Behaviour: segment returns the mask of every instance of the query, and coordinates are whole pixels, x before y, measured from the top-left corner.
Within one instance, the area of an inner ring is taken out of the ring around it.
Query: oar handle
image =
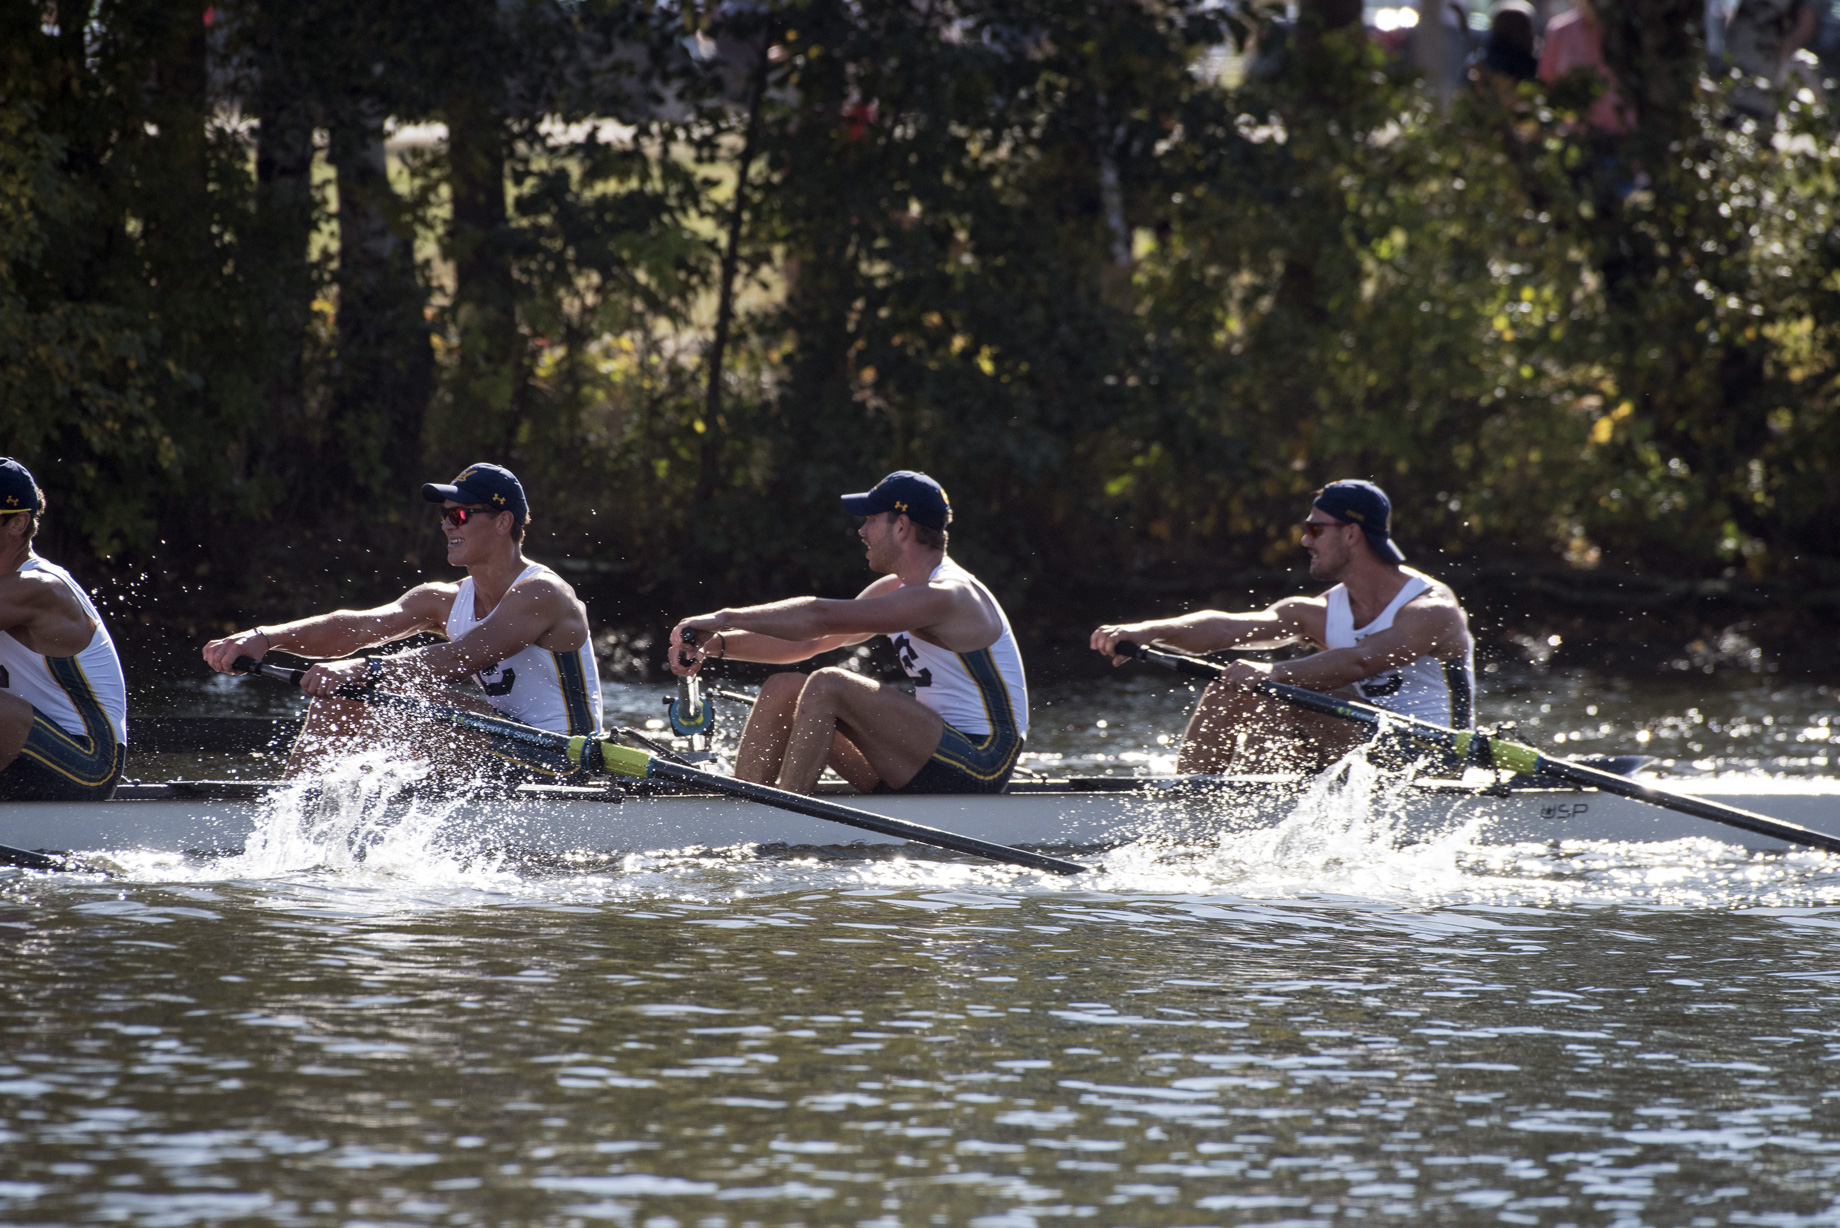
[[[307,669],[284,667],[250,657],[238,657],[233,665],[233,672],[267,677],[298,686]]]
[[[1224,666],[1185,654],[1141,645],[1129,640],[1118,640],[1113,647],[1114,654],[1164,666],[1184,675],[1212,679],[1225,672]]]

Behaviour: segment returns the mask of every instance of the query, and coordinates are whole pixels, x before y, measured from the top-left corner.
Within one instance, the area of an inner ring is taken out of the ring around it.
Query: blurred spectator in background
[[[1579,0],[1577,7],[1553,18],[1547,27],[1538,67],[1538,78],[1549,87],[1576,72],[1591,71],[1603,82],[1603,91],[1589,109],[1585,118],[1586,126],[1599,133],[1615,135],[1627,132],[1633,126],[1634,116],[1618,92],[1616,80],[1604,62],[1601,29],[1590,0]]]
[[[1536,78],[1538,62],[1535,52],[1535,16],[1531,5],[1522,0],[1502,0],[1493,13],[1485,44],[1470,75],[1474,86],[1481,94],[1509,112],[1516,122],[1527,117],[1531,107],[1520,96],[1520,85]]]
[[[1467,76],[1474,48],[1466,9],[1461,0],[1422,0],[1417,22],[1408,30],[1403,49],[1406,59],[1423,74],[1427,84],[1442,105],[1447,105]]]
[[[1727,66],[1725,50],[1726,30],[1736,6],[1736,0],[1705,0],[1703,13],[1707,55],[1709,67],[1715,78],[1723,76]]]
[[[1730,105],[1734,113],[1763,121],[1774,119],[1778,93],[1786,86],[1807,89],[1818,99],[1825,95],[1822,67],[1816,56],[1802,49],[1815,42],[1822,31],[1822,18],[1830,13],[1827,5],[1808,0],[1740,0],[1725,30],[1724,45],[1729,66],[1742,77],[1731,96]]]
[[[1538,71],[1538,60],[1535,53],[1535,28],[1533,7],[1524,0],[1504,0],[1494,9],[1480,65],[1484,69],[1513,83],[1534,80]]]

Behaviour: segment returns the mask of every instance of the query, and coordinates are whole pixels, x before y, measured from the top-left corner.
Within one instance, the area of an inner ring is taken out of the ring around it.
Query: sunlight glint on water
[[[573,870],[505,864],[443,807],[384,801],[399,763],[360,755],[316,795],[290,793],[243,856],[210,863],[141,862],[134,881],[0,872],[0,940],[8,949],[0,1080],[0,1223],[499,1226],[973,1225],[977,1228],[1450,1225],[1604,1228],[1840,1225],[1840,1031],[1840,871],[1820,854],[1751,855],[1714,840],[1483,847],[1462,829],[1406,842],[1396,817],[1399,782],[1356,759],[1313,783],[1284,824],[1207,841],[1148,841],[1094,856],[1095,873],[1072,880],[962,860],[804,850],[649,851]],[[1095,767],[1157,752],[1098,729],[1088,708],[1065,749]]]

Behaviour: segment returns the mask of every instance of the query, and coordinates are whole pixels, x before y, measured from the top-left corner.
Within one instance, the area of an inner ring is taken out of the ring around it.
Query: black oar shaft
[[[646,774],[649,779],[660,779],[758,802],[803,815],[1012,864],[1069,875],[1085,872],[1086,867],[1072,862],[873,813],[778,788],[722,776],[653,758]]]
[[[667,781],[750,800],[808,816],[1007,863],[1064,874],[1083,873],[1087,866],[868,812],[842,805],[669,762],[658,756],[602,743],[598,754],[585,754],[596,743],[591,739],[573,737],[408,696],[353,687],[339,689],[338,697],[412,713],[433,722],[464,728],[556,753],[573,765],[612,771],[611,762],[623,763],[626,774]],[[297,684],[306,671],[270,665],[250,658],[238,658],[236,669]],[[579,744],[571,754],[571,743]]]
[[[1539,773],[1571,783],[1640,801],[1796,845],[1840,853],[1840,838],[1786,821],[1637,782],[1611,772],[1544,755],[1533,748],[1484,734],[1454,730],[1359,703],[1264,679],[1254,685],[1257,692],[1315,712],[1376,727],[1393,726],[1418,742],[1447,748],[1473,763],[1526,773]],[[1184,675],[1213,679],[1225,673],[1225,666],[1183,654],[1118,640],[1113,649],[1120,655],[1134,657],[1171,668]]]
[[[8,864],[27,869],[53,871],[60,871],[70,868],[68,858],[46,854],[4,845],[0,845],[0,864]]]
[[[1536,771],[1567,782],[1616,794],[1794,844],[1840,853],[1840,838],[1782,820],[1630,780],[1617,774],[1564,760],[1539,755]]]

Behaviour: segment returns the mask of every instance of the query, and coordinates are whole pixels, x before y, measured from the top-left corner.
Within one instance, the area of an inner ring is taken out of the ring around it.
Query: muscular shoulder
[[[0,577],[0,598],[10,606],[23,611],[81,611],[81,605],[72,591],[60,578],[46,571],[15,572]]]
[[[1468,645],[1469,633],[1466,614],[1454,592],[1441,582],[1426,576],[1431,586],[1402,607],[1395,619],[1395,626],[1415,627],[1435,632],[1452,648]]]
[[[1405,609],[1430,610],[1445,610],[1454,611],[1460,617],[1463,613],[1460,602],[1453,590],[1447,585],[1429,576],[1424,577],[1430,587],[1406,604]]]
[[[571,585],[551,569],[544,567],[536,573],[513,587],[512,593],[525,594],[541,600],[560,599],[571,602],[576,600],[576,595]]]
[[[459,590],[458,584],[450,582],[428,582],[411,589],[399,599],[399,605],[406,611],[426,620],[432,620],[444,624]]]
[[[1299,596],[1282,599],[1269,608],[1269,612],[1287,632],[1321,643],[1324,637],[1327,617],[1327,593],[1313,596]]]

